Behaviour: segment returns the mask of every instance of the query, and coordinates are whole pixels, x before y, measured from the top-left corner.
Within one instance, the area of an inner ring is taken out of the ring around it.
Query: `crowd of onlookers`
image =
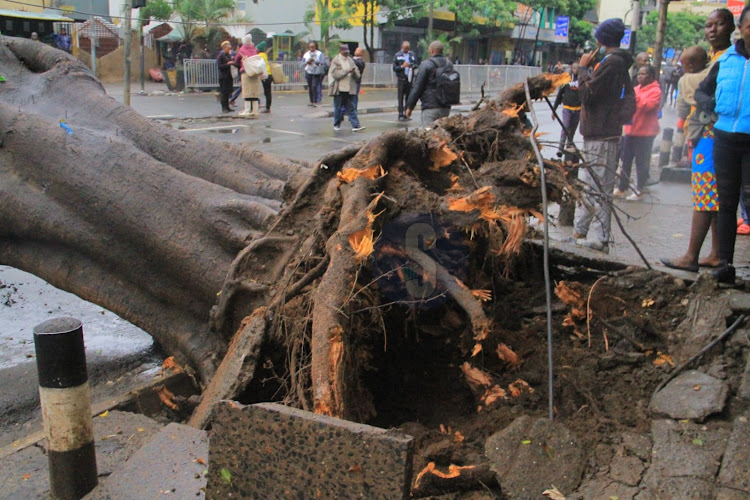
[[[69,53],[71,52],[72,45],[72,41],[70,36],[65,28],[62,28],[59,33],[52,33],[50,36],[49,41],[51,45],[58,49],[63,50]],[[36,41],[41,41],[37,32],[31,32],[29,39]]]
[[[588,166],[579,170],[579,179],[589,186],[576,208],[573,243],[608,253],[611,240],[611,202],[614,197],[637,201],[648,191],[650,160],[664,105],[672,104],[677,108],[679,130],[685,134],[687,155],[692,166],[693,215],[688,250],[682,257],[660,259],[667,267],[697,272],[702,267],[714,268],[713,273],[720,282],[735,282],[734,256],[736,234],[750,234],[750,227],[742,198],[750,199],[750,80],[745,72],[750,60],[750,6],[742,11],[736,26],[740,36],[732,42],[736,19],[728,9],[718,9],[708,16],[704,29],[710,52],[697,45],[684,50],[677,65],[668,65],[660,72],[652,66],[647,53],[638,54],[634,61],[628,52],[619,48],[625,29],[621,19],[610,19],[600,24],[596,31],[597,49],[584,55],[570,68],[571,82],[559,89],[553,112],[563,127],[559,145],[560,155],[574,153],[573,136],[579,123],[583,139],[582,158]],[[700,248],[710,231],[712,248],[707,258],[699,259]],[[636,183],[631,183],[630,178],[633,162],[636,167]],[[562,64],[557,64],[551,72],[561,72]],[[742,216],[735,218],[739,204]],[[562,118],[556,113],[562,104]]]

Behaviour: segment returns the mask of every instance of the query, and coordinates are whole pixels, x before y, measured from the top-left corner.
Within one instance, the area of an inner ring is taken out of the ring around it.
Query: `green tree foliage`
[[[435,0],[435,7],[443,8],[453,13],[455,17],[454,37],[458,36],[469,37],[477,36],[479,32],[476,26],[474,18],[479,17],[486,18],[500,28],[510,26],[513,20],[513,13],[516,7],[516,2],[509,0]]]
[[[702,44],[706,47],[703,27],[707,17],[689,12],[677,12],[675,13],[668,13],[667,20],[664,44],[665,48],[683,49],[693,45],[698,45]],[[647,16],[647,20],[638,32],[637,45],[637,50],[644,51],[649,47],[653,47],[656,37],[656,27],[658,23],[658,13],[654,11]]]
[[[374,60],[374,33],[376,28],[381,25],[384,15],[385,19],[385,26],[390,28],[397,19],[405,17],[421,17],[428,11],[424,4],[417,4],[408,8],[404,8],[404,3],[400,0],[345,0],[349,9],[356,12],[361,8],[363,14],[361,19],[363,32],[363,40],[365,48],[370,56],[370,61]]]
[[[139,9],[139,16],[140,20],[144,21],[152,18],[161,21],[168,21],[174,14],[173,4],[165,0],[149,0],[144,7]]]
[[[569,44],[570,44],[576,47],[584,47],[587,42],[593,42],[594,38],[593,34],[594,32],[594,27],[590,22],[571,19],[569,34]]]
[[[314,25],[317,24],[320,33],[319,40],[320,49],[330,56],[338,52],[337,47],[331,46],[331,41],[340,38],[336,35],[331,35],[332,28],[347,30],[352,27],[351,21],[358,7],[348,0],[314,0],[314,2],[304,15],[305,24],[310,32],[314,34]]]

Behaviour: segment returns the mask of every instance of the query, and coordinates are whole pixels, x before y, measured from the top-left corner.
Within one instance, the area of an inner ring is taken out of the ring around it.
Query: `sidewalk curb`
[[[670,167],[664,167],[661,171],[660,177],[660,181],[664,182],[685,183],[691,183],[692,172],[690,168]]]

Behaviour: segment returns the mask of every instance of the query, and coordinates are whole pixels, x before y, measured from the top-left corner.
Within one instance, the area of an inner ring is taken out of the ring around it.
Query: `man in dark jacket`
[[[403,41],[401,50],[396,53],[393,64],[393,70],[397,77],[398,107],[399,121],[403,121],[407,120],[405,113],[405,105],[410,93],[415,74],[415,70],[419,64],[418,59],[414,53],[410,51],[410,41]]]
[[[629,69],[633,63],[632,55],[619,48],[625,29],[624,23],[619,19],[610,19],[601,23],[595,33],[597,49],[582,56],[579,65],[579,89],[581,100],[580,132],[584,139],[584,160],[592,166],[579,169],[579,179],[589,186],[589,194],[584,194],[585,200],[577,205],[574,226],[576,243],[607,254],[611,235],[611,200],[616,178],[618,143],[620,139],[624,122],[622,109],[635,109],[633,89],[630,80]],[[595,222],[593,238],[587,238],[592,221]],[[597,51],[602,58],[596,64]]]
[[[559,89],[553,108],[556,112],[561,103],[563,107],[562,116],[563,131],[561,131],[558,156],[562,156],[565,149],[573,144],[573,139],[579,123],[580,119],[581,102],[578,84],[579,63],[572,63],[571,70],[571,81]]]
[[[437,68],[453,64],[443,55],[444,47],[440,41],[435,41],[430,44],[429,49],[430,58],[424,62],[408,97],[405,114],[409,120],[418,100],[422,102],[421,125],[428,128],[435,120],[449,115],[451,107],[440,102],[437,97]]]

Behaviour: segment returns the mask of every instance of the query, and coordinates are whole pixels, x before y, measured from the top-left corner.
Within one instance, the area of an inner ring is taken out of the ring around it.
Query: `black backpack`
[[[446,59],[443,65],[438,64],[437,61],[433,61],[436,65],[436,96],[437,100],[444,108],[452,105],[456,105],[460,103],[460,74],[454,68],[452,64]]]

